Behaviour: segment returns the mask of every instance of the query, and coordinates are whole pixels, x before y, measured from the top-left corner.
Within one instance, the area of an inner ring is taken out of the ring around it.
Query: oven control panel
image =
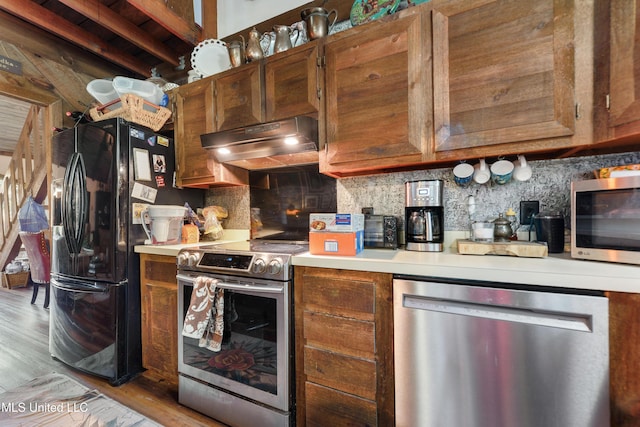
[[[241,276],[263,278],[278,280],[291,280],[289,255],[264,253],[256,254],[245,254],[217,252],[210,252],[193,249],[183,249],[177,256],[177,265],[179,269],[187,270],[206,273],[217,273],[232,274]]]

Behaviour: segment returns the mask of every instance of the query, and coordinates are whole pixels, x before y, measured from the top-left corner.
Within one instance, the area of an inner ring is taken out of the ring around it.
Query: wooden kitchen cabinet
[[[316,152],[303,153],[293,156],[276,156],[236,161],[223,165],[216,162],[210,152],[201,147],[200,134],[227,130],[304,115],[321,120],[322,72],[319,65],[319,56],[322,41],[316,40],[259,61],[251,62],[181,87],[177,91],[175,98],[176,130],[178,169],[178,185],[208,188],[215,185],[242,185],[248,183],[248,170],[273,168],[302,163],[316,163],[318,156]]]
[[[543,0],[532,2],[525,0],[511,1],[499,0],[490,2],[484,1],[449,2],[435,5],[432,15],[434,62],[434,103],[435,149],[437,159],[514,154],[576,145],[576,108],[580,102],[585,109],[592,102],[591,98],[578,99],[576,73],[576,50],[584,47],[576,36],[574,19],[577,6],[573,1],[557,0]],[[593,70],[591,66],[585,73],[587,82],[592,82]],[[589,116],[581,118],[583,124],[591,126]]]
[[[270,56],[264,59],[265,85],[265,106],[267,122],[280,120],[301,115],[311,116],[318,119],[321,111],[321,98],[323,74],[318,62],[321,57],[322,45],[322,39],[312,41],[286,52]]]
[[[325,44],[326,146],[320,153],[320,171],[336,177],[392,167],[422,163],[429,159],[433,142],[432,115],[432,90],[431,29],[428,15],[421,6],[411,8],[397,14],[384,18],[383,22],[374,22],[332,35]]]
[[[264,119],[263,67],[259,61],[247,64],[224,72],[214,76],[215,88],[214,93],[216,131],[227,130],[262,123]]]
[[[383,171],[415,168],[481,157],[504,156],[535,152],[554,153],[593,143],[594,61],[594,3],[567,0],[433,0],[421,5],[330,37],[326,41],[326,149],[320,156],[320,171],[337,177]]]
[[[216,131],[215,102],[214,104],[216,85],[215,75],[180,87],[175,90],[174,112],[175,118],[174,132],[176,151],[176,182],[178,186],[204,188],[216,185],[248,185],[248,171],[232,166],[219,164],[201,144],[200,135]],[[238,110],[230,100],[229,108],[225,112],[229,113],[234,110]],[[229,98],[230,89],[222,92]],[[224,111],[221,115],[224,118]]]
[[[640,373],[637,368],[640,357],[640,300],[640,294],[635,294],[615,292],[606,292],[609,299],[609,324],[610,378],[611,426],[622,427],[640,426]]]
[[[608,85],[609,105],[608,117],[610,132],[606,138],[620,138],[640,135],[640,93],[635,89],[640,83],[640,69],[637,65],[637,60],[640,49],[640,16],[638,12],[640,6],[638,1],[620,0],[611,0],[610,6],[610,28],[610,53],[606,58],[609,64],[609,68],[604,68],[602,73],[599,77]]]
[[[387,274],[305,267],[295,267],[295,323],[297,426],[353,425],[370,426],[389,426],[394,424],[393,331],[392,274]]]
[[[169,382],[177,385],[178,377],[178,340],[177,283],[176,279],[177,269],[175,257],[149,254],[140,254],[141,325],[142,351],[142,359],[143,367]]]

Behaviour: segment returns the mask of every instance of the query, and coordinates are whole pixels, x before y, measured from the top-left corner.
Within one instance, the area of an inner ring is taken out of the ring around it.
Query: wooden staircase
[[[19,250],[20,245],[19,232],[18,211],[30,195],[39,203],[46,205],[48,198],[48,179],[51,160],[50,145],[53,125],[51,107],[33,105],[25,121],[22,132],[15,148],[9,167],[2,180],[3,185],[0,194],[0,267],[4,272],[4,267],[13,259]]]

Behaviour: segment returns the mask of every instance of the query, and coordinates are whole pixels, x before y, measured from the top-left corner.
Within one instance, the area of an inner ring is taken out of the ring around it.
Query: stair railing
[[[2,186],[0,193],[0,269],[4,268],[18,238],[19,229],[18,218],[18,211],[30,194],[37,200],[36,195],[40,193],[46,182],[48,168],[47,163],[47,148],[51,133],[45,131],[45,123],[50,122],[46,116],[47,108],[33,104],[29,111],[8,168],[2,180]]]

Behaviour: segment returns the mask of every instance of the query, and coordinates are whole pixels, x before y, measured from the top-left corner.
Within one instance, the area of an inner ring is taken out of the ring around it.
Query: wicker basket
[[[159,131],[171,115],[171,111],[166,108],[158,106],[149,102],[138,96],[131,94],[125,94],[120,98],[112,101],[106,104],[94,107],[90,111],[91,118],[95,121],[98,121],[118,117],[122,118],[127,121],[145,126],[155,131]],[[111,110],[108,108],[120,102],[121,102],[121,107]],[[150,111],[144,108],[144,105],[150,106],[154,111]]]
[[[25,271],[12,274],[2,273],[2,287],[12,289],[18,287],[23,287],[27,286],[29,274],[29,272],[23,272]]]

